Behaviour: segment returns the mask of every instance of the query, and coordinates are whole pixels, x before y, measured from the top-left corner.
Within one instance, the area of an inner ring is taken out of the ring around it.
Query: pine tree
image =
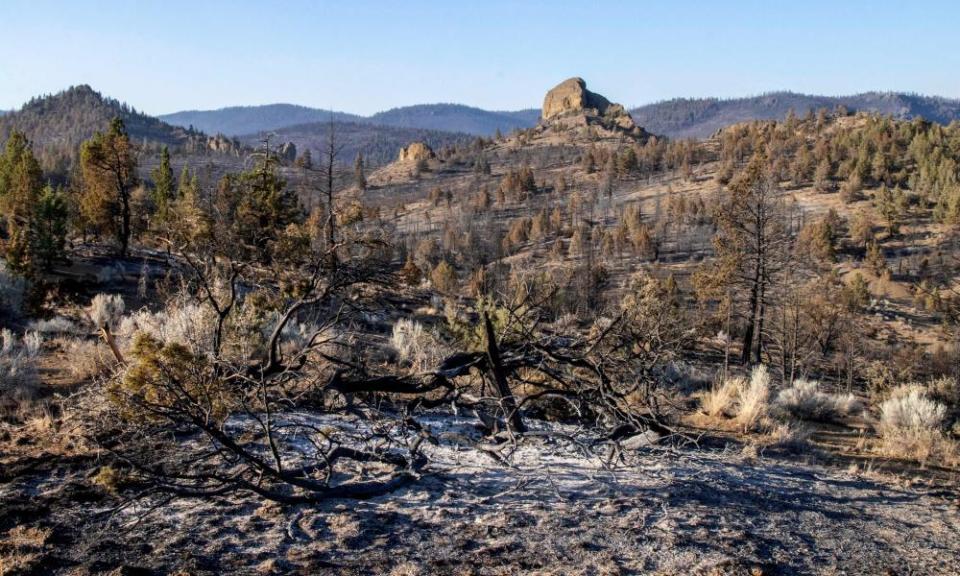
[[[629,175],[634,173],[638,168],[638,160],[636,152],[632,146],[627,146],[624,150],[620,157],[619,171],[621,175]]]
[[[762,149],[755,154],[746,168],[730,185],[729,195],[717,210],[718,229],[714,242],[718,257],[717,269],[713,271],[713,280],[729,289],[740,289],[747,297],[745,316],[746,327],[743,337],[741,362],[761,362],[764,346],[766,313],[770,298],[780,280],[780,274],[788,265],[790,236],[786,224],[788,217],[779,189],[767,170],[768,160]]]
[[[165,145],[161,151],[160,165],[151,172],[151,177],[154,182],[153,194],[152,195],[158,219],[162,222],[166,222],[169,217],[169,211],[175,199],[174,175],[171,167],[169,150]]]
[[[131,143],[123,122],[120,118],[114,118],[107,132],[98,132],[81,147],[81,164],[85,197],[84,208],[88,213],[88,219],[103,232],[113,232],[118,242],[118,252],[121,257],[127,256],[131,232],[131,194],[138,181],[136,160]]]
[[[439,291],[443,293],[449,293],[455,290],[457,281],[456,277],[456,273],[453,267],[445,260],[441,260],[434,269],[431,274],[431,281],[434,287]]]
[[[62,192],[47,185],[39,197],[30,227],[30,241],[31,259],[44,270],[48,270],[56,262],[64,259],[64,250],[67,232],[68,206],[66,198]]]
[[[308,170],[312,170],[313,166],[312,155],[309,149],[307,149],[296,159],[295,164],[299,167]]]
[[[30,252],[29,227],[34,218],[37,202],[41,193],[43,174],[38,162],[32,152],[31,147],[24,134],[14,131],[8,139],[3,153],[0,157],[0,213],[3,217],[0,227],[0,233],[5,233],[9,238],[6,257],[12,269],[22,272],[28,272],[30,267]]]

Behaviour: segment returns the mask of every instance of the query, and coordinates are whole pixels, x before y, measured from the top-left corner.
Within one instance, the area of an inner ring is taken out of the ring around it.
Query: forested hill
[[[503,133],[534,126],[539,118],[539,109],[531,109],[516,111],[492,111],[456,104],[426,104],[394,108],[368,117],[289,104],[273,104],[269,105],[232,107],[206,111],[187,111],[159,116],[160,120],[183,127],[192,127],[210,133],[221,133],[233,136],[238,136],[312,123],[330,121],[377,125],[449,132],[458,132],[481,136],[492,136],[499,130]]]
[[[104,130],[115,116],[123,120],[131,139],[172,146],[183,145],[195,138],[206,136],[164,122],[156,118],[142,113],[124,103],[102,95],[86,85],[79,85],[56,94],[33,98],[20,109],[0,116],[0,141],[4,141],[12,130],[23,131],[36,148],[76,149],[81,142],[91,137],[95,131]]]
[[[455,104],[429,104],[396,108],[375,114],[368,119],[372,123],[393,126],[465,133],[486,136],[493,136],[498,130],[505,134],[515,129],[529,128],[537,123],[541,112],[537,108],[518,111],[489,111],[478,108]]]
[[[960,118],[960,100],[891,92],[871,92],[850,96],[832,97],[800,94],[789,92],[777,92],[754,97],[723,100],[714,98],[694,99],[673,99],[630,109],[631,114],[637,123],[651,132],[675,138],[701,138],[709,136],[721,128],[744,121],[762,119],[783,119],[791,109],[798,115],[822,108],[833,109],[840,105],[852,111],[867,111],[902,119],[919,117],[945,125]]]
[[[191,127],[211,134],[220,133],[230,135],[244,135],[273,130],[289,126],[333,120],[337,122],[356,122],[365,120],[360,116],[346,113],[311,108],[292,104],[279,103],[269,105],[228,107],[216,110],[198,110],[184,111],[158,116],[162,121],[181,127]]]

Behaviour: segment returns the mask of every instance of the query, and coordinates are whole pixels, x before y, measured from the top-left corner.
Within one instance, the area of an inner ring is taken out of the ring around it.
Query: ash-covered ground
[[[905,482],[893,477],[802,462],[796,455],[757,454],[734,447],[723,449],[656,445],[631,449],[611,460],[609,451],[566,439],[572,430],[542,423],[536,428],[552,435],[524,439],[511,448],[490,451],[467,418],[434,413],[420,420],[440,442],[426,449],[431,462],[418,482],[373,500],[332,500],[314,505],[283,506],[242,494],[214,499],[147,497],[130,501],[106,493],[92,481],[91,464],[85,457],[7,457],[0,485],[0,565],[6,573],[67,574],[119,573],[129,574],[683,574],[960,574],[960,509],[954,488],[941,483]],[[327,420],[326,424],[353,426],[355,422]]]

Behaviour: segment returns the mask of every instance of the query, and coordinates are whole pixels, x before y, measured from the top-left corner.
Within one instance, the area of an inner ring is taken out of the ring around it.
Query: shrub
[[[789,450],[798,451],[806,445],[811,435],[811,429],[802,423],[790,421],[775,424],[766,436],[770,446],[781,448]]]
[[[201,354],[209,351],[212,346],[212,335],[216,320],[214,312],[210,308],[193,303],[185,302],[180,298],[175,298],[167,303],[166,307],[156,312],[142,309],[123,317],[119,323],[118,334],[122,339],[121,348],[129,349],[136,334],[141,332],[161,342],[168,343],[177,343],[188,346],[193,354]],[[241,312],[247,312],[247,306],[241,306]]]
[[[58,316],[51,319],[34,321],[29,324],[29,330],[43,334],[74,334],[79,333],[77,326],[68,318],[62,316]]]
[[[26,282],[22,277],[15,274],[9,270],[6,262],[0,260],[0,314],[6,313],[12,316],[18,316],[22,308],[27,288]]]
[[[96,295],[92,301],[87,311],[91,320],[97,328],[112,326],[119,322],[123,314],[125,307],[124,302],[121,296],[116,294],[110,295],[101,293]]]
[[[60,336],[54,339],[64,352],[69,361],[67,367],[71,376],[78,381],[86,381],[101,373],[109,365],[105,359],[110,353],[102,344],[95,340],[91,340]]]
[[[800,379],[793,382],[791,386],[780,391],[776,399],[776,407],[793,417],[802,420],[825,421],[832,421],[844,418],[861,409],[863,405],[851,394],[831,394],[820,391],[818,382]]]
[[[883,441],[883,449],[888,455],[913,458],[924,461],[937,451],[944,440],[941,430],[947,409],[940,403],[930,399],[924,389],[916,385],[900,386],[892,392],[891,397],[881,404],[878,429]]]
[[[431,280],[434,287],[439,291],[443,293],[449,293],[455,290],[457,281],[456,273],[453,267],[445,260],[441,260],[439,264],[434,269],[431,274]]]
[[[37,332],[29,332],[20,340],[8,329],[2,329],[0,333],[0,402],[7,408],[18,408],[33,398],[39,381],[36,365],[36,360],[39,354],[42,339]]]

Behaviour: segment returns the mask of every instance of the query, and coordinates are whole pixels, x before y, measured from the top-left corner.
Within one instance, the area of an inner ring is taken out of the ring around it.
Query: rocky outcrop
[[[631,116],[622,105],[611,102],[604,97],[588,90],[583,78],[575,77],[560,83],[546,94],[542,109],[542,120],[548,123],[554,123],[562,119],[567,120],[564,124],[579,125],[593,124],[598,122],[609,127],[633,132],[638,129]]]
[[[581,78],[575,77],[562,82],[549,91],[545,96],[542,111],[542,117],[545,121],[558,116],[573,113],[592,113],[596,115],[603,115],[611,104],[607,99],[600,95],[587,90],[585,81]]]
[[[286,142],[279,147],[278,154],[282,161],[288,163],[293,163],[297,157],[297,149],[294,143],[290,142]]]
[[[236,154],[239,152],[240,146],[238,142],[222,134],[218,134],[207,139],[207,149],[213,152],[224,154]]]
[[[401,148],[398,158],[398,161],[403,162],[416,162],[422,160],[427,160],[435,158],[435,153],[425,142],[414,142],[405,147]]]

